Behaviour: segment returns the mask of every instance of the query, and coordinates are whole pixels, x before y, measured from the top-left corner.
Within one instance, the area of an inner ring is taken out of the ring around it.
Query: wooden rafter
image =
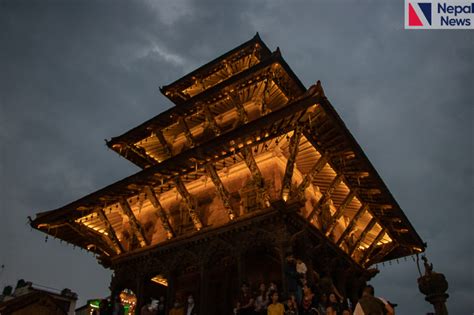
[[[195,146],[195,142],[191,132],[186,122],[184,117],[179,117],[179,119],[178,120],[180,125],[182,126],[185,136],[190,147],[194,147]]]
[[[92,229],[81,223],[72,221],[67,223],[69,227],[78,233],[84,236],[84,237],[92,242],[97,243],[103,252],[106,252],[108,256],[112,253],[116,254],[120,254],[120,252],[110,238],[105,235],[98,232]]]
[[[311,182],[314,176],[321,171],[328,161],[328,159],[326,155],[322,155],[315,164],[312,168],[304,177],[297,189],[297,193],[298,195],[302,195]]]
[[[114,245],[115,251],[119,254],[120,254],[124,251],[123,247],[118,238],[115,232],[103,209],[97,209],[96,211],[98,215],[100,221],[104,224],[105,228],[105,230]]]
[[[386,255],[387,256],[389,254],[399,246],[396,242],[390,242],[392,243],[383,244],[381,250],[371,257],[369,256],[367,260],[365,261],[360,259],[360,263],[364,265],[365,266],[369,266],[375,263],[382,261]]]
[[[129,220],[132,231],[136,237],[139,242],[141,247],[143,247],[150,244],[149,243],[147,239],[146,239],[144,231],[140,223],[136,218],[131,208],[126,199],[122,199],[119,203],[121,209],[125,216],[127,216]]]
[[[361,263],[365,263],[372,253],[376,247],[378,242],[381,240],[386,233],[386,229],[384,227],[378,234],[374,240],[366,250],[363,255],[361,259]]]
[[[289,144],[289,155],[286,166],[284,177],[282,182],[281,197],[284,201],[288,200],[290,194],[291,188],[291,182],[293,174],[296,158],[298,151],[299,144],[301,137],[301,128],[299,125],[294,131]]]
[[[337,209],[334,215],[332,216],[330,221],[327,227],[326,234],[326,236],[330,235],[335,227],[337,223],[337,222],[343,214],[345,209],[350,203],[353,199],[355,197],[356,193],[355,191],[350,191],[341,204]]]
[[[248,115],[240,99],[238,92],[231,92],[233,93],[229,93],[229,96],[232,101],[233,104],[236,108],[238,115],[240,123],[244,123],[244,124],[248,122]]]
[[[249,147],[244,147],[242,150],[243,157],[244,155],[245,162],[251,173],[255,181],[258,186],[263,187],[264,185],[264,178],[255,160],[252,151],[253,150]]]
[[[251,173],[256,185],[260,188],[263,189],[265,188],[264,178],[257,164],[253,155],[251,147],[246,147],[242,148],[242,153],[244,157],[245,161],[245,162]],[[266,206],[270,206],[270,200],[268,195],[266,191],[264,189],[263,193],[265,201],[264,202]]]
[[[172,147],[165,138],[161,130],[156,130],[154,133],[154,134],[160,143],[166,153],[166,154],[168,157],[172,157]]]
[[[170,239],[175,236],[172,227],[170,223],[167,215],[163,207],[159,201],[159,198],[156,194],[153,188],[149,186],[146,186],[144,190],[148,200],[149,200],[155,209],[154,213],[161,222],[162,226],[165,231],[167,235],[167,238]]]
[[[261,113],[262,115],[266,115],[268,110],[269,110],[267,106],[267,94],[269,94],[269,78],[266,78],[264,81],[264,86],[261,98]]]
[[[178,175],[174,180],[178,192],[184,200],[188,208],[188,211],[191,219],[196,229],[198,230],[202,229],[203,225],[199,217],[197,209],[197,203],[195,199],[189,192],[182,181]]]
[[[309,215],[307,218],[310,222],[314,216],[322,205],[324,205],[328,200],[329,202],[332,193],[337,186],[341,183],[343,179],[343,175],[337,174],[323,195],[318,201],[313,210]]]
[[[348,254],[350,255],[348,256],[352,256],[355,250],[359,247],[360,243],[364,240],[366,236],[375,225],[377,222],[375,218],[372,218],[370,222],[367,225],[359,237],[350,249]]]
[[[356,213],[351,220],[349,224],[343,232],[337,241],[336,244],[338,247],[346,237],[348,235],[349,235],[355,226],[357,222],[362,216],[366,211],[368,208],[368,206],[366,205],[362,205]]]
[[[214,133],[217,137],[218,136],[221,134],[221,130],[218,125],[208,105],[207,104],[203,104],[203,110],[206,120],[208,123],[211,129]]]
[[[224,186],[216,170],[214,165],[213,165],[209,163],[206,165],[206,169],[212,181],[216,188],[218,194],[223,204],[227,211],[228,216],[232,221],[235,217],[235,213],[233,209],[232,208],[230,200],[230,194]]]
[[[156,163],[155,159],[154,159],[146,154],[147,153],[142,152],[140,148],[133,144],[128,144],[128,143],[124,145],[134,153],[146,161],[146,162],[151,164],[152,165]]]

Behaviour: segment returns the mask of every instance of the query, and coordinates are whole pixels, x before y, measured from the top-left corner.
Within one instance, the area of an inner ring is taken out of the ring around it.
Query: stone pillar
[[[433,269],[433,265],[428,263],[428,259],[424,256],[422,258],[424,261],[425,270],[425,274],[418,279],[418,284],[420,292],[426,295],[425,300],[432,304],[435,310],[435,315],[447,315],[448,311],[446,305],[446,301],[449,296],[446,292],[448,288],[448,283],[443,274],[434,272]]]

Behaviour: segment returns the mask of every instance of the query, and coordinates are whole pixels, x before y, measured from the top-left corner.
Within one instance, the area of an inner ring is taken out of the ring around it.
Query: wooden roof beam
[[[125,145],[127,149],[128,149],[144,160],[148,163],[152,165],[156,164],[157,161],[153,158],[149,156],[145,153],[140,150],[136,145],[127,143]]]
[[[297,193],[300,197],[301,196],[303,195],[305,190],[309,185],[312,181],[313,177],[322,170],[327,163],[328,159],[327,155],[322,155],[307,174],[304,177],[297,189]]]
[[[165,138],[163,134],[162,130],[158,129],[157,131],[156,129],[153,133],[158,140],[161,145],[166,153],[168,157],[172,157],[172,147]]]
[[[118,255],[124,252],[124,249],[115,232],[103,209],[98,208],[96,211],[98,215],[99,220],[105,225],[105,230],[114,245],[114,248]]]
[[[367,211],[368,207],[367,205],[362,205],[356,213],[351,220],[349,224],[343,232],[337,241],[336,244],[338,247],[347,236],[348,235],[352,232],[353,229],[356,225],[357,221],[361,218],[363,214]]]
[[[265,185],[264,178],[255,160],[252,152],[252,148],[248,146],[247,146],[242,149],[242,153],[244,157],[246,165],[247,165],[257,186],[264,189]],[[270,206],[270,200],[268,195],[265,190],[264,194],[265,202],[266,207]]]
[[[218,194],[223,204],[227,211],[227,214],[230,220],[233,220],[236,216],[234,211],[232,208],[230,200],[230,194],[224,186],[216,170],[214,165],[210,163],[209,162],[206,166],[206,170],[214,184],[216,188]]]
[[[239,94],[239,93],[234,91],[234,92],[229,93],[229,96],[233,104],[236,108],[238,115],[240,124],[244,124],[248,122],[248,115],[240,99]]]
[[[386,233],[386,229],[384,227],[377,235],[373,242],[370,245],[364,253],[361,259],[361,263],[364,264],[368,259],[376,247],[378,242],[381,240]]]
[[[154,213],[161,222],[162,226],[166,233],[167,237],[167,239],[170,239],[174,237],[174,233],[172,227],[170,223],[167,215],[164,209],[159,200],[159,196],[157,196],[154,190],[151,186],[145,186],[145,193],[147,197],[147,198],[151,203],[155,209]]]
[[[301,129],[301,125],[298,125],[294,131],[289,144],[289,155],[286,166],[284,177],[282,181],[281,198],[285,201],[287,201],[290,195],[291,187],[291,182],[293,175],[294,167],[298,150],[300,140],[302,134]]]
[[[335,213],[331,218],[331,220],[329,223],[325,232],[327,236],[331,234],[337,223],[337,222],[343,214],[345,209],[351,202],[356,195],[356,192],[353,190],[349,192],[349,193],[345,198],[341,204],[337,209]]]
[[[377,222],[378,221],[374,218],[372,218],[370,222],[367,225],[357,240],[349,250],[349,256],[352,256],[354,252],[359,246],[366,236],[375,225]]]
[[[270,79],[268,77],[264,79],[264,86],[262,94],[260,99],[261,105],[261,115],[265,115],[270,111],[267,106],[267,97],[269,94],[269,83]]]
[[[72,221],[73,222],[68,222],[68,226],[79,234],[84,235],[88,239],[97,239],[98,246],[102,252],[106,253],[106,255],[115,254],[120,254],[112,240],[105,235],[98,232],[90,228],[83,224]]]
[[[195,141],[186,122],[184,117],[180,116],[178,120],[179,122],[179,123],[183,129],[188,144],[191,148],[195,146]]]
[[[208,104],[203,103],[203,110],[206,120],[208,123],[211,129],[214,133],[217,137],[218,136],[221,134],[221,130],[216,121],[214,116],[211,111],[208,105]]]
[[[191,195],[187,189],[179,176],[176,176],[174,180],[178,192],[184,200],[185,201],[188,208],[188,211],[192,221],[195,227],[198,231],[202,229],[203,225],[199,217],[197,209],[197,202],[193,196]]]
[[[130,227],[131,225],[132,230],[139,242],[141,247],[144,247],[150,244],[148,240],[146,239],[144,231],[140,223],[136,218],[131,208],[126,199],[122,199],[119,203],[121,209],[125,216],[127,216],[130,222]]]
[[[372,257],[369,256],[367,260],[366,261],[360,260],[360,263],[364,266],[369,266],[375,263],[377,263],[381,261],[394,250],[398,247],[399,247],[397,243],[395,242],[391,242],[393,243],[388,243],[381,245],[381,250],[378,252]]]
[[[335,188],[341,183],[343,179],[343,175],[337,174],[334,178],[323,195],[318,201],[313,210],[309,215],[307,218],[310,222],[320,207],[326,203],[329,200],[332,193]]]

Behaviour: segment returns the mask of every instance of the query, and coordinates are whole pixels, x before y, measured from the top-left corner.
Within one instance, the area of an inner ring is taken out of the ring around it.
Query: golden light
[[[159,284],[164,286],[166,287],[168,286],[168,282],[166,278],[165,279],[162,275],[158,275],[154,277],[150,280],[152,281]]]

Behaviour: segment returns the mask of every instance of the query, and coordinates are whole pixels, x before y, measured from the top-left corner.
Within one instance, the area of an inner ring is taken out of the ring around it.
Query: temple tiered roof
[[[144,169],[137,173],[56,210],[40,213],[32,223],[32,227],[99,254],[103,260],[112,260],[149,248],[159,248],[180,240],[195,238],[215,230],[224,229],[284,208],[293,209],[290,214],[325,239],[345,257],[361,267],[423,251],[425,246],[384,183],[325,95],[319,82],[307,90],[282,58],[279,50],[272,53],[258,36],[162,89],[162,91],[176,106],[108,142],[107,146]]]

